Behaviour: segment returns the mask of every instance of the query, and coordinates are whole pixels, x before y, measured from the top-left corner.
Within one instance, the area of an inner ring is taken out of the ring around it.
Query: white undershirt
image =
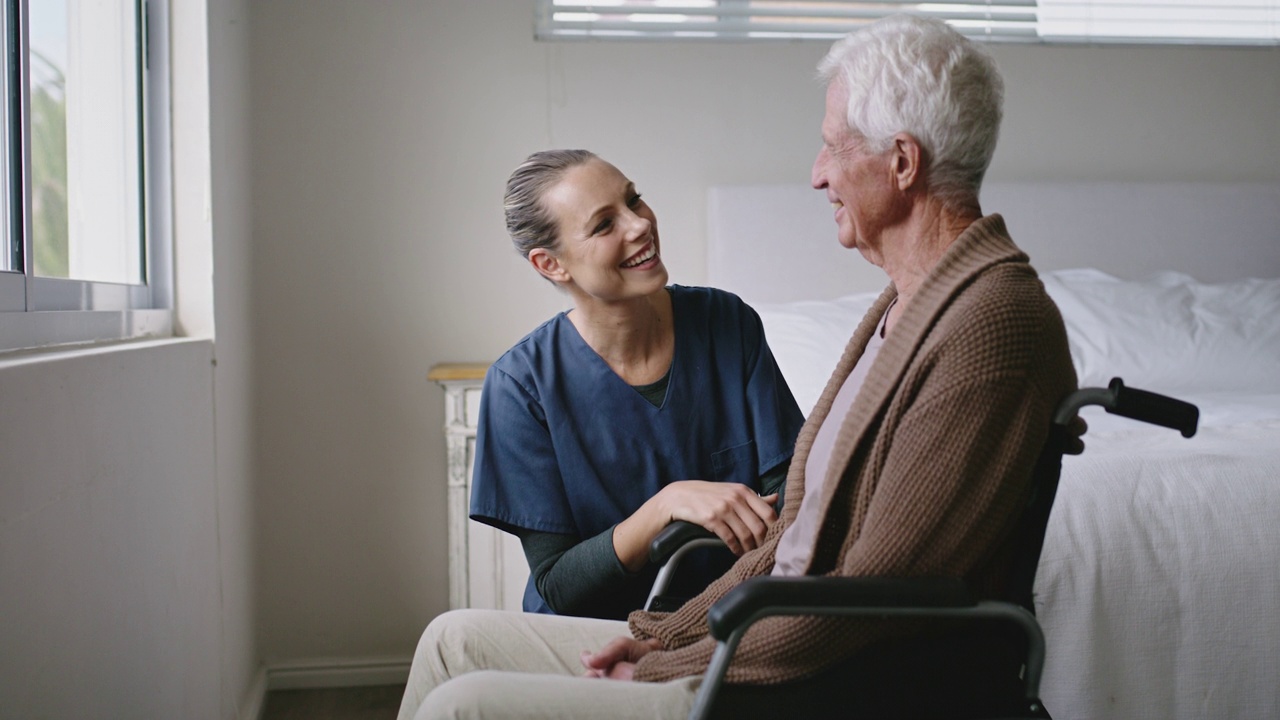
[[[887,310],[878,330],[869,340],[864,352],[836,395],[828,415],[818,430],[805,464],[805,491],[796,520],[784,532],[778,543],[772,576],[802,576],[810,560],[817,534],[822,493],[836,438],[843,421],[851,408],[875,358],[884,342],[883,336]]]

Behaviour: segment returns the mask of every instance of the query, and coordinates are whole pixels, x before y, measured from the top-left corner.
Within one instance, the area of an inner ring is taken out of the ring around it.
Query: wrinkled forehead
[[[852,134],[848,122],[848,104],[849,94],[842,80],[836,77],[827,84],[825,112],[822,124],[823,140],[834,145],[835,141],[849,138]]]

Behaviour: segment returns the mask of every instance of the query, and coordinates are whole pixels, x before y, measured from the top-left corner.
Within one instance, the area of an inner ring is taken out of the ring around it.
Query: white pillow
[[[802,411],[807,416],[818,399],[854,330],[880,293],[865,293],[824,301],[802,301],[786,303],[752,304],[762,318],[767,340],[779,367]]]
[[[1216,284],[1200,283],[1186,275],[1169,271],[1136,281],[1121,280],[1094,269],[1076,269],[1043,274],[1044,285],[1063,313],[1073,358],[1082,386],[1105,386],[1113,376],[1123,377],[1126,384],[1158,392],[1238,391],[1280,392],[1280,279],[1252,279]]]

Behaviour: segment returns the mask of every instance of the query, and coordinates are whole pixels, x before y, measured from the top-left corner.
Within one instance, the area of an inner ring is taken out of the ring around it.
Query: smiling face
[[[811,181],[814,188],[824,190],[834,210],[839,242],[846,248],[857,249],[873,264],[882,265],[881,234],[895,214],[895,182],[892,152],[870,153],[863,140],[850,132],[846,118],[848,94],[840,80],[828,84],[826,99],[826,109],[822,127],[823,146],[813,164]]]
[[[633,183],[613,166],[597,158],[568,169],[561,180],[545,193],[542,201],[550,216],[555,219],[558,230],[556,248],[531,251],[529,258],[540,273],[568,289],[578,299],[592,298],[608,302],[647,296],[664,288],[669,277],[661,259],[656,216],[636,191]]]

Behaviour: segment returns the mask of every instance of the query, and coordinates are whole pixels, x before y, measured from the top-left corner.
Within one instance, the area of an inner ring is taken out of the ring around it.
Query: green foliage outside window
[[[68,237],[66,100],[64,73],[53,63],[32,49],[31,58],[33,69],[30,94],[32,213],[32,234],[34,270],[37,276],[69,278]]]

